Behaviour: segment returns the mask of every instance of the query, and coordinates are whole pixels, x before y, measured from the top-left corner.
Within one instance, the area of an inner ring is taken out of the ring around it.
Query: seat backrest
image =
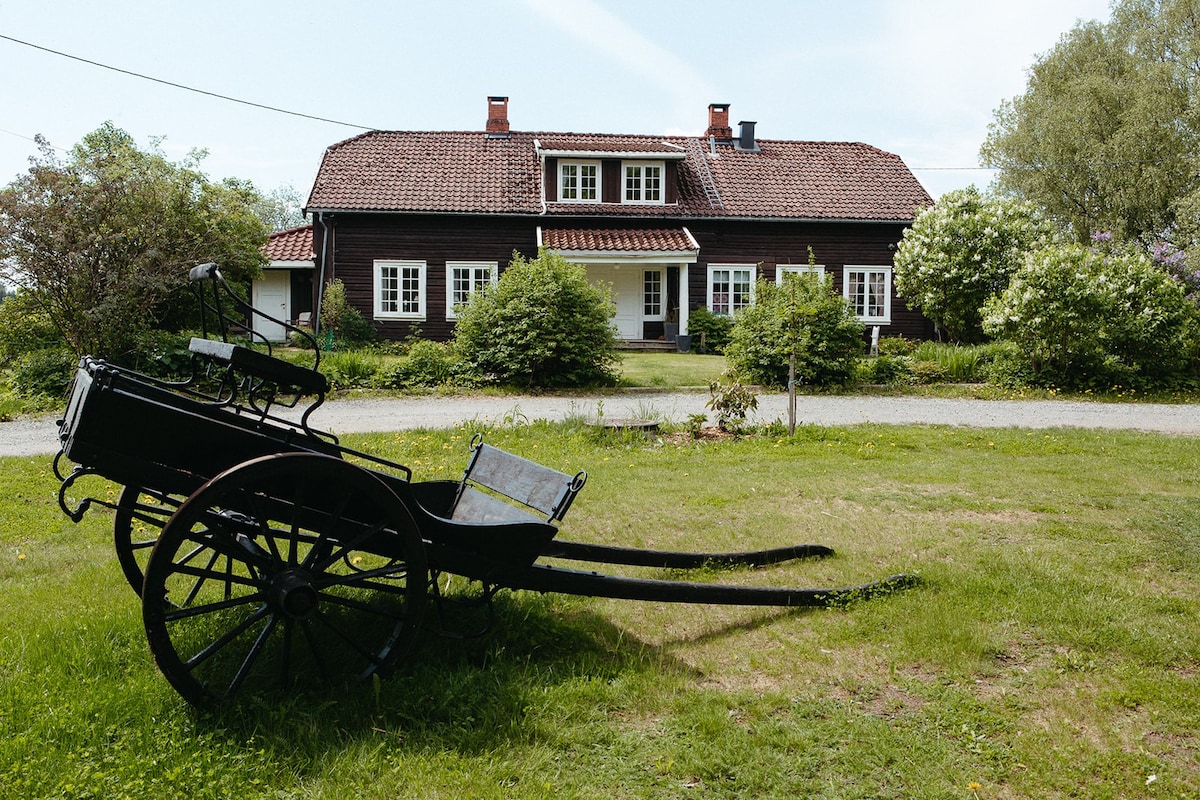
[[[482,514],[484,504],[494,511],[494,506],[478,496],[487,497],[472,487],[481,487],[503,496],[542,515],[547,522],[561,521],[586,481],[586,472],[582,471],[572,476],[483,443],[481,437],[477,436],[472,443],[472,457],[465,471],[456,499],[454,517],[475,516],[467,507],[481,506],[475,510]]]

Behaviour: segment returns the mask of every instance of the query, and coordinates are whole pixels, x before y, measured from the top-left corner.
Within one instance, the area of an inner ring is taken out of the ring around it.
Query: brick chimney
[[[508,102],[508,97],[490,96],[488,100],[488,117],[485,130],[488,137],[501,138],[508,138],[510,130],[507,112]]]
[[[705,137],[712,137],[720,141],[728,141],[732,139],[732,129],[729,124],[729,103],[723,104],[712,104],[708,105],[709,124],[705,133]]]

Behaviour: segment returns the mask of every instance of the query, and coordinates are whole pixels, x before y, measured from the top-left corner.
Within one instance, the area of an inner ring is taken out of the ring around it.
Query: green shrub
[[[320,361],[320,371],[325,374],[333,388],[338,389],[357,388],[369,386],[376,382],[376,378],[383,365],[382,358],[364,350],[346,350],[327,353]]]
[[[917,385],[927,385],[945,382],[950,379],[946,370],[938,361],[924,360],[911,358],[908,368],[908,379],[910,383]]]
[[[478,378],[531,387],[573,387],[616,383],[616,335],[611,323],[616,308],[607,289],[589,282],[583,267],[568,262],[560,256],[544,250],[532,261],[517,253],[495,286],[473,295],[469,304],[459,310],[454,343],[469,371]]]
[[[968,346],[935,342],[922,342],[911,352],[916,363],[927,362],[936,364],[943,374],[943,380],[961,383],[986,382],[988,369],[993,360],[1005,349],[1002,343],[992,343]]]
[[[23,412],[24,408],[24,403],[20,397],[10,390],[0,388],[0,422],[5,422],[10,421]]]
[[[705,307],[701,306],[689,312],[687,325],[692,347],[695,352],[721,354],[730,341],[734,322],[727,316],[715,314]]]
[[[854,371],[854,376],[856,380],[866,384],[889,385],[904,385],[914,383],[912,370],[913,361],[909,356],[881,354],[874,357],[867,357],[859,360]]]
[[[131,341],[131,349],[114,360],[118,364],[148,375],[169,380],[185,379],[191,374],[193,359],[189,346],[191,335],[184,333],[174,333],[158,330],[146,330],[136,335]]]
[[[824,386],[847,383],[851,378],[857,358],[864,350],[863,325],[855,318],[845,299],[829,290],[828,279],[812,276],[788,280],[781,287],[761,279],[756,286],[756,304],[739,312],[730,343],[726,350],[726,358],[735,369],[753,381],[769,386],[787,386],[790,355],[796,355],[796,377],[807,385]]]
[[[18,358],[37,350],[62,346],[65,341],[46,312],[35,304],[35,296],[26,292],[7,297],[0,305],[0,367],[9,366]]]
[[[1014,276],[1007,290],[985,306],[984,329],[991,335],[1015,343],[1033,384],[1072,389],[1123,387],[1142,389],[1179,387],[1195,382],[1199,327],[1196,307],[1187,300],[1180,285],[1140,253],[1101,253],[1075,244],[1033,252]]]
[[[408,345],[406,354],[389,370],[383,370],[377,377],[378,385],[387,388],[404,388],[414,386],[437,386],[450,382],[455,377],[459,363],[456,355],[448,345],[430,340],[415,340]]]
[[[1038,384],[1037,377],[1029,360],[1022,352],[1019,346],[1013,342],[1005,341],[998,344],[990,361],[980,369],[980,377],[988,383],[1005,389],[1015,389]]]
[[[321,300],[320,320],[322,331],[334,338],[335,346],[354,348],[366,345],[376,341],[376,333],[370,322],[354,307],[348,303],[343,282],[338,278],[325,286]]]
[[[720,380],[709,381],[710,399],[705,405],[715,413],[718,426],[720,430],[740,433],[744,428],[748,412],[757,408],[758,402],[757,397],[752,390],[742,384],[733,370],[726,370]]]
[[[79,361],[69,349],[64,346],[33,350],[16,359],[9,372],[9,383],[16,392],[25,397],[44,397],[59,398],[64,397],[73,378]]]
[[[913,339],[907,339],[902,336],[895,336],[893,337],[880,337],[878,344],[878,354],[881,356],[900,356],[913,354],[920,344]]]

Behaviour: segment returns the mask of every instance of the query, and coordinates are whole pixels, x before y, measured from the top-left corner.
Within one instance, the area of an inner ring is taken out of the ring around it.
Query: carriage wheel
[[[164,527],[148,561],[143,594],[143,617],[151,651],[164,676],[185,699],[197,705],[224,700],[239,691],[258,692],[320,686],[354,676],[384,675],[412,645],[425,609],[427,570],[421,537],[404,503],[376,476],[343,460],[312,454],[283,454],[256,459],[224,472],[187,499]]]
[[[123,489],[119,497],[114,518],[114,544],[119,564],[126,579],[137,594],[141,596],[144,580],[145,564],[163,526],[181,502],[179,498],[127,484]]]

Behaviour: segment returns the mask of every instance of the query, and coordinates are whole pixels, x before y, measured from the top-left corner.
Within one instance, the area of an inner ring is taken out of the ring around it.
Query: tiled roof
[[[491,214],[536,214],[541,210],[539,168],[531,134],[514,133],[510,138],[489,138],[479,132],[398,132],[376,131],[340,142],[326,150],[308,202],[308,208],[327,210],[359,210],[417,212],[465,212]]]
[[[315,256],[313,248],[313,229],[311,225],[306,225],[271,233],[267,243],[264,248],[264,253],[269,261],[300,261],[313,260]]]
[[[696,251],[697,245],[684,228],[662,229],[543,229],[541,245],[556,250],[579,251],[667,252]]]
[[[919,207],[932,204],[931,198],[898,156],[861,143],[810,142],[758,140],[759,152],[743,152],[731,147],[719,147],[717,157],[705,156],[724,208],[724,215],[742,217],[763,216],[785,218],[911,220]]]
[[[326,210],[538,215],[572,217],[591,216],[678,218],[721,217],[772,219],[911,221],[920,207],[932,204],[932,199],[898,156],[861,143],[758,140],[759,152],[743,152],[728,144],[717,145],[715,155],[707,140],[680,137],[514,132],[507,138],[489,138],[480,132],[396,132],[376,131],[340,142],[327,149],[307,204],[309,209]],[[552,152],[687,153],[679,165],[679,197],[677,205],[650,205],[542,203],[540,160],[535,143]],[[708,193],[704,185],[711,174]]]
[[[554,152],[639,153],[672,155],[677,157],[683,154],[684,148],[676,141],[672,141],[667,137],[658,138],[639,136],[591,134],[544,134],[545,138],[539,138],[538,142],[543,150]]]

